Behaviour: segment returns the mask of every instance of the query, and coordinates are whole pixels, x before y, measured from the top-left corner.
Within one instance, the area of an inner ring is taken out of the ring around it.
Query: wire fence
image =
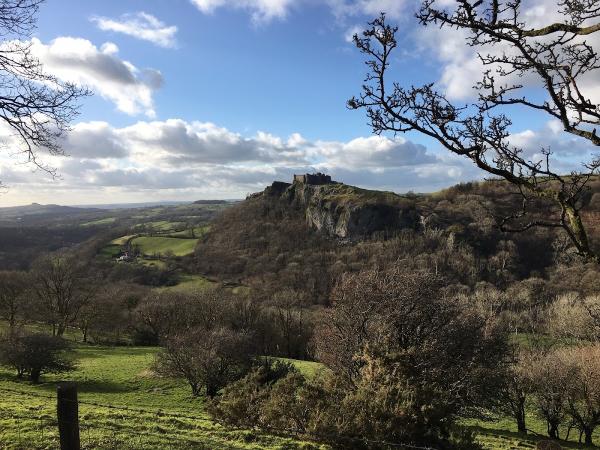
[[[171,449],[197,449],[246,448],[250,447],[261,448],[270,446],[277,447],[293,448],[291,441],[308,441],[313,443],[315,449],[327,444],[334,448],[366,448],[424,450],[436,450],[435,448],[403,443],[385,441],[356,436],[341,436],[337,434],[313,433],[304,430],[269,428],[253,429],[225,426],[209,418],[179,413],[117,405],[86,400],[76,400],[79,411],[78,423],[81,449]],[[59,447],[59,425],[63,424],[76,426],[73,422],[59,421],[56,412],[56,396],[47,394],[0,387],[0,392],[5,399],[7,394],[19,399],[19,405],[29,405],[17,411],[5,402],[0,402],[0,448],[23,449]],[[44,401],[33,405],[32,400]],[[301,448],[311,448],[308,443]]]

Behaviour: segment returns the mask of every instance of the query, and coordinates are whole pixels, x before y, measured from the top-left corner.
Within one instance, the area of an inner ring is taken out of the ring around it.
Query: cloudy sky
[[[372,136],[363,113],[345,109],[346,99],[359,93],[365,70],[362,57],[350,42],[350,36],[382,10],[399,25],[400,46],[394,59],[391,76],[404,84],[434,82],[455,101],[468,101],[480,70],[476,57],[459,33],[416,26],[413,16],[417,4],[408,0],[50,0],[40,9],[39,26],[32,39],[33,50],[48,71],[61,79],[90,87],[95,95],[85,99],[72,131],[63,144],[67,157],[44,157],[46,163],[58,169],[59,178],[54,178],[23,163],[7,148],[0,153],[0,180],[6,187],[0,195],[0,206],[39,203],[83,204],[212,198],[241,198],[276,180],[289,180],[292,174],[316,170],[328,172],[337,180],[366,187],[392,190],[426,192],[483,176],[467,162],[454,157],[420,135]],[[513,141],[533,154],[549,145],[566,166],[592,150],[588,145],[562,133],[560,127],[543,116],[516,113]],[[524,9],[533,23],[556,17],[556,4],[548,0],[528,0]]]

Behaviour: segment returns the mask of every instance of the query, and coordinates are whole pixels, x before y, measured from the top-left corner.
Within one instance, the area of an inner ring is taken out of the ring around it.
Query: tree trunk
[[[190,382],[191,383],[189,383],[192,390],[192,396],[194,397],[198,397],[200,393],[199,391],[200,391],[198,384]]]
[[[526,421],[524,411],[519,411],[519,412],[516,418],[517,422],[518,432],[525,433],[527,432],[526,423]]]
[[[553,439],[559,439],[559,428],[558,430],[559,423],[549,422],[547,422],[547,426],[548,436]]]
[[[62,337],[66,329],[66,325],[65,325],[61,323],[61,324],[58,325],[55,336],[58,337]]]
[[[218,393],[218,386],[208,383],[206,386],[206,393],[209,398],[214,398]]]
[[[594,429],[591,427],[584,427],[583,431],[585,436],[584,443],[587,446],[593,446],[593,441],[592,436]]]
[[[30,381],[35,384],[38,384],[40,379],[41,371],[40,369],[32,369],[30,373]]]

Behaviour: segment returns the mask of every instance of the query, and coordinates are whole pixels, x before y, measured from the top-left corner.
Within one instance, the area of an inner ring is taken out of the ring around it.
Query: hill
[[[56,205],[57,204],[42,205],[37,203],[33,203],[29,205],[10,207],[0,207],[0,221],[13,220],[25,221],[29,219],[43,217],[45,218],[57,216],[74,215],[99,212],[99,209],[95,208],[85,208]]]
[[[494,216],[519,207],[520,199],[506,182],[490,181],[458,185],[433,194],[405,195],[369,190],[334,182],[305,183],[297,181],[291,183],[277,182],[224,211],[215,221],[196,249],[195,267],[190,270],[215,278],[245,284],[266,291],[280,290],[282,286],[301,291],[312,303],[326,303],[331,285],[339,274],[370,266],[385,267],[401,259],[407,267],[434,267],[445,274],[451,282],[473,287],[480,282],[487,282],[502,286],[531,277],[549,277],[564,260],[574,256],[571,250],[557,251],[563,243],[560,233],[553,229],[534,229],[527,233],[502,233],[496,225]],[[600,182],[594,182],[587,198],[588,203],[584,217],[589,226],[591,241],[600,246],[600,229],[595,218],[600,217]],[[533,214],[548,215],[548,205],[541,201],[534,205]],[[561,280],[563,284],[569,283],[577,284],[577,280]]]

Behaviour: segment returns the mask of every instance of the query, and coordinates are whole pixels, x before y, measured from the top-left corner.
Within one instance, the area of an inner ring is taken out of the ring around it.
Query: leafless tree
[[[192,395],[198,396],[204,387],[207,396],[214,397],[221,388],[245,375],[251,366],[250,340],[247,334],[221,327],[208,330],[201,327],[168,337],[165,347],[157,356],[153,369],[166,376],[185,378],[192,390]]]
[[[75,322],[82,308],[88,303],[95,293],[95,282],[85,273],[85,269],[78,261],[74,255],[61,254],[42,257],[33,266],[33,288],[42,318],[52,324],[53,336],[61,337],[69,326]]]
[[[8,322],[9,327],[12,333],[17,326],[19,319],[22,319],[22,314],[25,308],[26,298],[26,294],[29,285],[27,273],[15,271],[2,271],[0,274],[0,317]]]
[[[66,83],[45,71],[40,61],[33,53],[30,37],[36,26],[36,18],[39,7],[45,0],[0,0],[0,43],[0,122],[9,129],[13,138],[2,144],[13,154],[24,154],[28,161],[38,167],[53,174],[55,170],[38,159],[39,150],[43,150],[52,155],[62,155],[61,140],[70,128],[70,123],[78,113],[78,99],[89,94],[88,90],[71,83]]]
[[[559,0],[558,7],[566,19],[562,22],[535,29],[526,24],[520,0],[457,0],[455,9],[440,7],[435,0],[423,0],[417,18],[422,25],[434,25],[468,32],[466,44],[479,50],[479,58],[484,66],[481,81],[476,84],[477,99],[469,104],[454,104],[431,83],[416,87],[404,87],[397,83],[390,83],[387,76],[393,52],[398,45],[396,35],[398,28],[387,24],[385,13],[370,23],[370,28],[353,38],[357,47],[367,58],[368,73],[360,95],[349,100],[348,105],[350,109],[365,109],[373,131],[378,134],[385,132],[400,133],[415,131],[428,136],[453,153],[467,158],[484,171],[515,186],[522,199],[522,208],[503,213],[497,218],[502,231],[525,231],[537,226],[564,229],[579,254],[600,264],[600,255],[590,242],[581,213],[588,201],[588,184],[600,171],[600,157],[595,157],[567,175],[559,173],[553,166],[550,149],[541,149],[543,158],[532,159],[510,142],[511,108],[528,108],[558,120],[566,132],[580,137],[597,146],[600,142],[594,127],[600,123],[600,109],[584,91],[582,79],[600,69],[600,59],[594,48],[584,38],[600,30],[600,0]],[[522,84],[510,81],[515,78],[521,81],[525,75],[537,80],[546,93],[546,100],[540,101],[529,97]],[[540,203],[551,205],[553,210],[535,215],[532,205]],[[490,53],[485,47],[505,47],[506,51]]]
[[[566,348],[556,351],[557,358],[569,372],[566,378],[568,382],[566,392],[568,411],[575,425],[584,437],[585,445],[592,446],[594,430],[600,425],[600,346],[596,345]]]

